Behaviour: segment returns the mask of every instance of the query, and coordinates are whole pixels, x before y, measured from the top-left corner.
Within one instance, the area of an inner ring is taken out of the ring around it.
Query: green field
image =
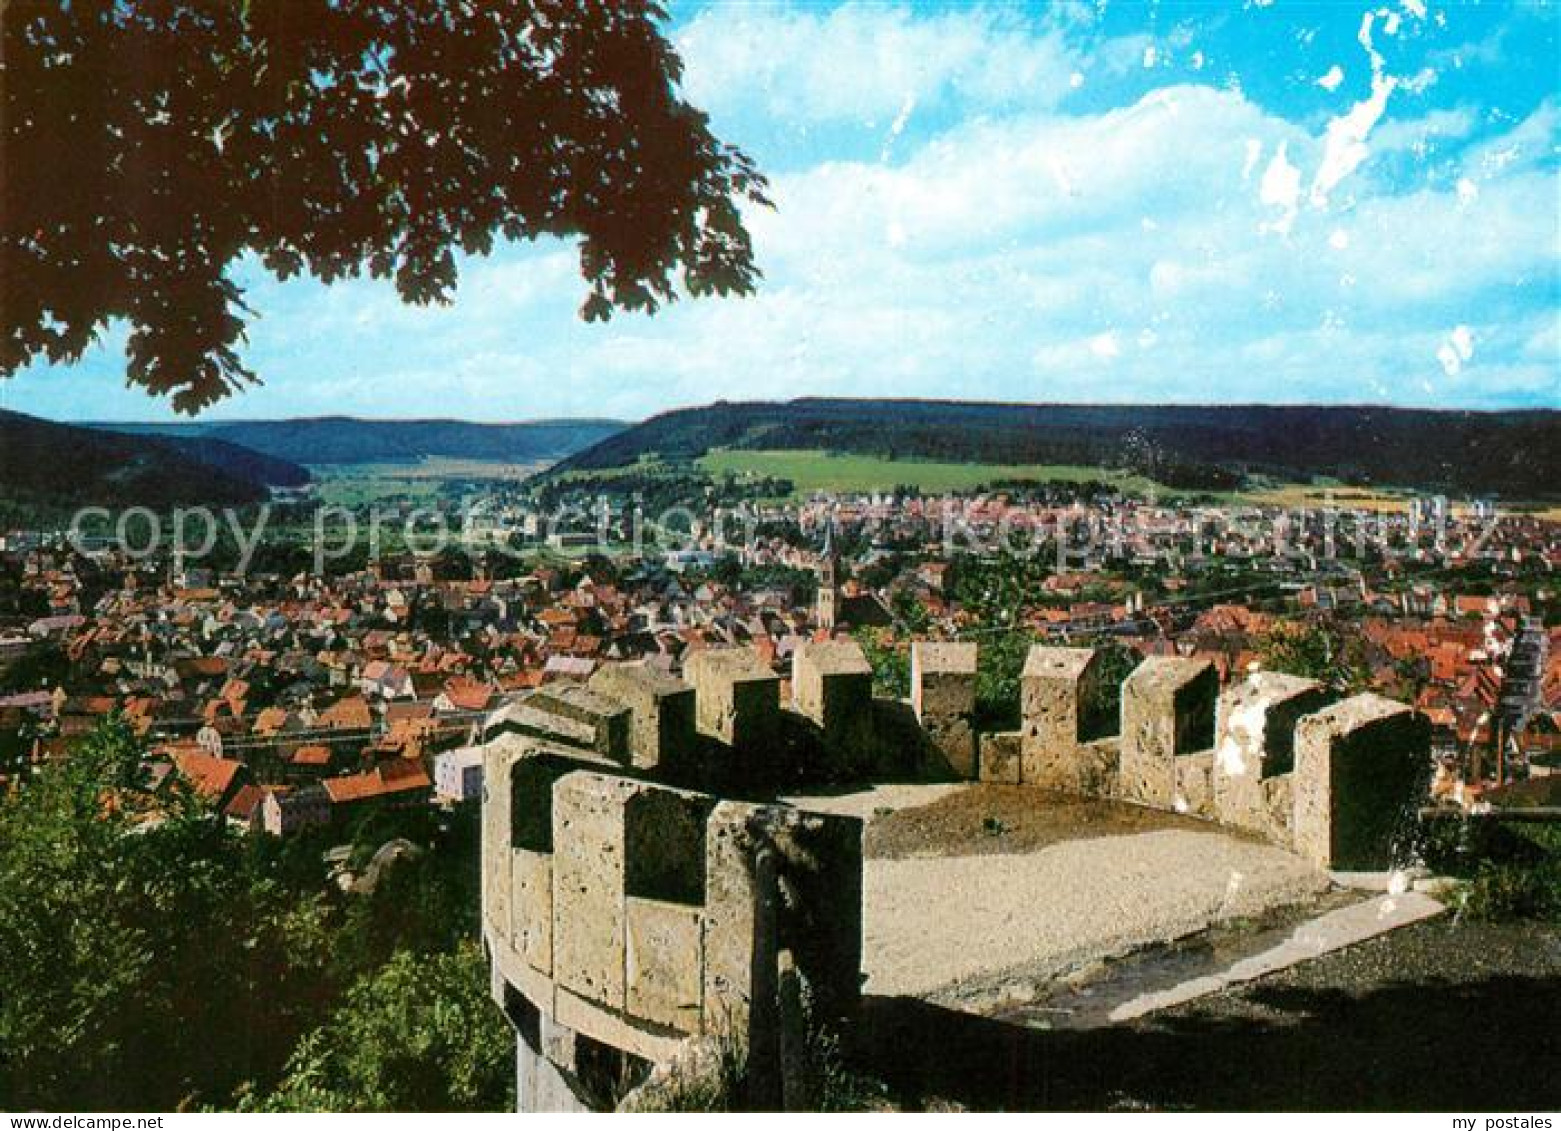
[[[1071,465],[1019,464],[971,464],[808,451],[718,450],[701,457],[698,464],[713,476],[734,475],[790,479],[797,494],[806,495],[817,491],[851,493],[890,490],[900,485],[914,487],[927,494],[967,491],[998,480],[1057,481],[1073,483],[1093,481],[1107,482],[1126,493],[1165,493],[1163,489],[1142,476],[1116,469]]]
[[[498,482],[512,484],[525,480],[547,465],[538,463],[517,463],[436,457],[427,457],[417,461],[319,465],[310,466],[321,501],[329,505],[346,506],[364,506],[391,499],[404,499],[424,504],[435,499],[444,485],[453,482]]]

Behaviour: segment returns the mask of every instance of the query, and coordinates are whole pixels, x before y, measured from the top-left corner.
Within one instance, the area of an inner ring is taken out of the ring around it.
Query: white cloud
[[[1437,348],[1436,355],[1447,377],[1455,377],[1473,357],[1473,340],[1471,330],[1465,325],[1457,325]]]
[[[1482,309],[1482,323],[1500,316],[1487,296],[1507,293],[1523,278],[1542,288],[1554,263],[1553,181],[1538,172],[1493,175],[1482,184],[1478,209],[1461,209],[1454,186],[1396,195],[1362,181],[1348,225],[1302,223],[1303,169],[1315,167],[1322,142],[1230,91],[1182,85],[1156,91],[1132,105],[1083,117],[1034,112],[971,120],[903,151],[896,165],[838,160],[772,177],[777,209],[749,217],[766,281],[751,299],[679,303],[654,319],[620,316],[604,326],[579,324],[571,315],[580,289],[567,251],[468,266],[455,309],[405,312],[384,287],[376,328],[415,319],[417,340],[366,385],[429,390],[424,410],[525,416],[506,405],[527,390],[544,390],[553,411],[639,415],[672,404],[821,392],[1046,400],[1493,399],[1554,383],[1555,362],[1524,352],[1526,336],[1500,342],[1481,334],[1482,363],[1472,386],[1466,357],[1449,377],[1435,355],[1465,310]],[[1255,239],[1258,229],[1293,210],[1286,240]],[[1255,155],[1269,154],[1258,194],[1242,179]],[[322,312],[314,331],[329,341],[353,332]],[[343,350],[342,379],[368,381]],[[342,314],[362,309],[361,299],[342,297]]]
[[[1384,115],[1390,97],[1404,79],[1387,73],[1383,56],[1374,43],[1374,23],[1381,17],[1385,34],[1395,35],[1400,25],[1400,15],[1386,8],[1363,14],[1357,38],[1371,65],[1371,84],[1369,96],[1353,105],[1349,111],[1330,120],[1326,126],[1323,140],[1324,151],[1309,192],[1309,200],[1314,208],[1327,208],[1332,191],[1365,161],[1370,153],[1366,139]],[[1436,80],[1432,71],[1409,81],[1415,90],[1423,90]],[[1423,18],[1424,8],[1405,7],[1417,21]]]
[[[1344,79],[1344,72],[1338,64],[1333,64],[1327,72],[1316,80],[1316,84],[1326,90],[1331,92],[1336,90]]]
[[[1262,230],[1288,234],[1294,222],[1298,208],[1301,174],[1299,169],[1287,161],[1287,143],[1281,142],[1265,171],[1260,185],[1259,198],[1262,203],[1280,209],[1279,216],[1263,225]]]
[[[1004,10],[953,10],[916,18],[904,8],[854,2],[829,10],[750,4],[715,4],[698,14],[676,38],[687,67],[684,85],[695,104],[720,107],[725,115],[753,111],[790,120],[885,125],[909,99],[928,107],[953,102],[980,108],[1055,106],[1072,88],[1071,75],[1085,69],[1057,26],[1036,27]]]
[[[808,136],[834,123],[875,123],[852,159],[770,170],[777,209],[748,216],[765,279],[753,298],[677,303],[654,319],[630,315],[587,326],[573,316],[583,292],[572,250],[550,242],[463,264],[458,302],[450,309],[405,308],[385,283],[255,285],[250,295],[267,317],[253,325],[251,358],[272,383],[232,406],[237,415],[281,415],[363,406],[362,411],[512,417],[566,412],[636,416],[674,404],[813,393],[1083,400],[1422,399],[1490,403],[1557,394],[1555,318],[1527,321],[1536,302],[1551,311],[1558,238],[1554,206],[1556,109],[1553,103],[1419,183],[1385,183],[1357,171],[1368,150],[1408,153],[1427,135],[1462,140],[1479,127],[1464,107],[1395,122],[1379,92],[1318,132],[1266,111],[1232,87],[1166,85],[1114,110],[1063,114],[1058,99],[1106,71],[1152,82],[1140,69],[1148,38],[1115,38],[1080,57],[1057,27],[1027,25],[1009,13],[950,9],[923,20],[894,8],[854,5],[831,12],[731,4],[709,7],[682,32],[692,98],[724,114],[751,111]]]
[[[1372,148],[1378,152],[1410,152],[1419,156],[1425,153],[1430,143],[1456,141],[1466,138],[1479,126],[1475,113],[1467,106],[1450,109],[1438,109],[1419,117],[1384,121],[1377,126],[1372,135]]]
[[[1309,200],[1314,207],[1326,207],[1330,193],[1369,156],[1370,151],[1366,143],[1367,136],[1384,113],[1388,99],[1396,85],[1396,78],[1374,73],[1369,97],[1357,103],[1346,113],[1330,120],[1325,130],[1323,155],[1309,191]]]
[[[1548,99],[1506,133],[1479,142],[1464,153],[1462,163],[1467,175],[1478,180],[1510,175],[1532,169],[1549,167],[1553,170],[1557,158],[1561,156],[1561,144],[1556,140],[1561,133],[1561,110],[1553,99]]]

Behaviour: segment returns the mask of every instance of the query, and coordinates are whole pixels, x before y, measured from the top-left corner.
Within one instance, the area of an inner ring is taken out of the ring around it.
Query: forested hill
[[[198,503],[246,503],[266,499],[269,486],[297,486],[308,481],[309,473],[299,466],[235,446],[220,439],[198,436],[180,438],[122,434],[62,424],[0,409],[0,496],[12,501],[69,506],[89,505],[158,507]]]
[[[1541,410],[1496,412],[1442,411],[1366,406],[1144,406],[1017,404],[896,400],[804,399],[787,402],[723,402],[661,414],[571,456],[560,469],[583,470],[624,466],[651,455],[673,460],[694,459],[715,448],[805,450],[984,463],[1074,464],[1133,469],[1198,486],[1254,472],[1297,479],[1328,475],[1345,481],[1535,498],[1561,495],[1561,411]]]
[[[602,419],[571,419],[502,423],[478,423],[456,420],[377,420],[348,417],[323,417],[266,421],[232,421],[94,425],[112,430],[164,436],[211,438],[226,441],[277,458],[304,464],[344,464],[399,461],[436,457],[526,463],[557,460],[603,440],[626,427],[622,422]]]

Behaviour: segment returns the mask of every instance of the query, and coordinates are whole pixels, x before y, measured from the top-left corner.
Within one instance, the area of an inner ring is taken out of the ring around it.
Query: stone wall
[[[696,725],[699,732],[731,748],[739,759],[752,760],[764,757],[764,745],[775,738],[779,725],[779,676],[763,663],[751,648],[704,649],[688,657],[685,666],[685,677],[694,688]]]
[[[1193,815],[1256,833],[1326,868],[1379,869],[1390,865],[1429,774],[1428,726],[1411,708],[1373,696],[1334,699],[1317,682],[1271,673],[1249,674],[1222,691],[1212,664],[1179,657],[1146,658],[1119,687],[1105,685],[1100,657],[1090,649],[1034,647],[1022,672],[1020,730],[979,734],[975,724],[977,645],[919,642],[912,646],[910,702],[874,699],[871,668],[855,642],[823,641],[801,645],[792,658],[790,704],[780,703],[780,677],[750,649],[705,650],[688,656],[683,679],[644,664],[608,665],[585,686],[548,686],[496,711],[485,728],[482,913],[496,996],[516,1025],[522,1074],[536,1103],[600,1103],[600,1076],[622,1071],[626,1059],[663,1063],[688,1038],[738,1030],[762,1062],[773,1044],[781,965],[806,981],[823,1016],[847,1017],[857,1001],[861,949],[862,827],[856,819],[810,813],[772,799],[780,781],[800,793],[827,782],[949,777],[1116,799]],[[1114,724],[1100,725],[1100,705],[1119,703]]]
[[[694,764],[696,743],[695,692],[692,686],[666,672],[642,662],[607,665],[596,672],[589,681],[590,689],[606,698],[621,703],[629,712],[628,744],[631,764],[638,769],[653,771],[664,768],[670,772],[687,772]]]
[[[861,945],[861,823],[853,818],[802,812],[787,806],[734,801],[576,764],[572,752],[535,747],[494,757],[496,771],[508,765],[509,789],[502,777],[491,783],[488,805],[497,820],[506,794],[512,819],[523,811],[546,813],[547,835],[489,839],[484,846],[484,932],[502,1005],[518,994],[549,1028],[649,1062],[664,1060],[687,1038],[736,1029],[751,1043],[753,1026],[764,1026],[778,954],[790,950],[828,1015],[843,1015],[855,1004]]]
[[[1111,744],[1088,740],[1086,721],[1090,705],[1101,692],[1101,666],[1096,652],[1090,649],[1037,646],[1030,648],[1021,677],[1022,750],[1021,757],[1021,782],[1039,788],[1071,793],[1096,795],[1112,793],[1115,770]]]
[[[972,643],[914,642],[911,647],[911,673],[912,705],[917,719],[928,737],[941,754],[950,772],[958,778],[975,779],[979,773],[975,719],[978,646]]]
[[[847,777],[870,770],[876,759],[874,723],[872,669],[859,645],[849,641],[807,642],[798,647],[793,656],[791,687],[794,711],[815,724],[821,732],[824,758]]]
[[[1293,841],[1296,852],[1322,867],[1339,870],[1378,870],[1404,849],[1411,824],[1403,802],[1407,791],[1412,798],[1424,796],[1430,777],[1428,720],[1410,707],[1372,694],[1354,696],[1300,719],[1295,726],[1293,786]]]
[[[1257,672],[1230,686],[1220,697],[1215,747],[1214,810],[1221,823],[1255,832],[1277,842],[1290,843],[1293,819],[1292,779],[1295,726],[1302,717],[1328,705],[1334,697],[1317,681],[1273,672]]]
[[[1219,688],[1217,672],[1207,661],[1155,656],[1138,665],[1123,685],[1121,705],[1122,733],[1120,775],[1120,791],[1122,798],[1151,806],[1206,816],[1212,813],[1212,787],[1208,774],[1213,761],[1215,710]]]

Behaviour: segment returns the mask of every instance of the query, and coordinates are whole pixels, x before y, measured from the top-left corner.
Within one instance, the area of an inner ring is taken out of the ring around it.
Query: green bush
[[[1489,921],[1524,919],[1561,920],[1561,867],[1552,864],[1537,866],[1489,863],[1475,877],[1464,885],[1461,911],[1470,918]]]
[[[1561,921],[1561,825],[1541,823],[1516,823],[1487,818],[1429,820],[1421,827],[1420,856],[1434,873],[1462,880],[1459,888],[1460,912],[1474,919],[1489,921],[1524,919]]]

